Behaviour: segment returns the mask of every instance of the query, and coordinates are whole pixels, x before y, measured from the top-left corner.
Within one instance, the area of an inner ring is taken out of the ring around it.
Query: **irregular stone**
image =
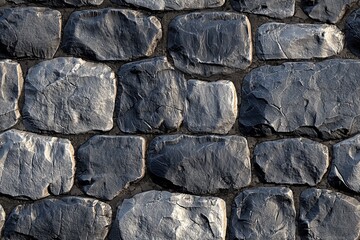
[[[122,5],[127,5],[144,8],[151,10],[157,11],[170,10],[182,10],[197,9],[210,8],[214,8],[222,6],[225,2],[225,0],[187,0],[189,1],[181,0],[159,0],[155,1],[141,0],[112,0],[112,2]]]
[[[121,131],[131,133],[140,132],[151,133],[165,131],[175,130],[181,125],[183,118],[183,113],[185,109],[186,89],[186,81],[183,75],[179,72],[174,70],[165,57],[157,57],[123,65],[118,72],[119,80],[119,102],[117,123]]]
[[[4,238],[7,240],[30,239],[75,239],[73,240],[87,239],[100,240],[105,239],[111,222],[111,207],[107,204],[94,199],[75,197],[67,197],[60,199],[46,199],[29,204],[17,206],[10,214],[6,222],[5,227]]]
[[[241,14],[225,12],[196,12],[176,17],[169,25],[168,42],[168,47],[176,67],[187,73],[205,76],[210,76],[216,74],[228,74],[240,69],[245,69],[250,66],[252,59],[252,47],[250,22],[246,16]]]
[[[360,202],[354,198],[335,192],[323,189],[307,189],[300,194],[300,213],[299,222],[300,232],[305,239],[323,239],[332,240],[343,239],[352,240],[359,239],[360,235]]]
[[[148,56],[152,55],[158,42],[162,36],[161,22],[156,17],[152,16],[148,16],[140,12],[131,10],[105,8],[107,9],[75,11],[71,14],[64,29],[64,35],[62,47],[67,53],[77,56],[81,56],[98,60],[130,60],[136,58]]]
[[[0,204],[0,231],[1,233],[5,222],[6,214],[2,206]]]
[[[52,58],[56,52],[59,46],[61,37],[61,12],[47,8],[35,7],[18,7],[16,8],[4,8],[0,9],[0,58],[21,58],[25,57],[32,58]]]
[[[169,135],[156,137],[150,144],[148,152],[148,166],[150,171],[156,176],[166,179],[175,185],[183,187],[190,192],[198,194],[214,193],[223,189],[239,189],[250,184],[251,180],[251,168],[248,145],[245,138],[238,136],[207,136]]]
[[[92,6],[98,6],[102,4],[103,2],[103,0],[7,0],[16,4],[24,4],[31,3],[40,4],[48,6],[57,7],[73,7]]]
[[[319,24],[289,24],[272,22],[270,23],[265,23],[258,28],[256,34],[256,41],[255,45],[256,49],[256,53],[259,58],[263,60],[278,59],[301,59],[324,58],[339,54],[343,50],[344,44],[344,35],[335,25]]]
[[[358,9],[353,12],[350,15],[347,19],[345,24],[346,40],[347,48],[354,54],[359,57],[360,55],[360,9]]]
[[[231,225],[230,228],[231,235],[230,239],[248,239],[267,240],[290,239],[295,239],[295,234],[296,230],[295,225],[295,219],[296,215],[293,198],[293,194],[290,189],[283,187],[261,187],[242,191],[235,199],[232,209]]]
[[[107,131],[112,129],[113,125],[113,113],[115,105],[116,91],[116,82],[115,73],[106,64],[87,62],[81,59],[68,57],[63,57],[42,62],[29,69],[25,82],[25,101],[23,111],[23,115],[25,123],[29,129],[38,130],[54,131],[59,133],[70,134],[75,134],[87,132],[93,130]]]
[[[135,195],[132,199],[125,199],[120,207],[118,208],[116,217],[109,235],[109,240],[122,239],[132,240],[139,239],[146,240],[155,239],[159,240],[178,239],[225,239],[226,229],[226,207],[225,203],[222,199],[214,197],[202,197],[163,191],[149,191]]]
[[[119,192],[125,188],[127,188],[130,183],[143,177],[145,173],[145,138],[134,136],[102,136],[98,135],[89,139],[87,142],[80,146],[77,152],[77,177],[78,181],[82,186],[83,191],[87,194],[99,198],[110,200],[120,193]]]

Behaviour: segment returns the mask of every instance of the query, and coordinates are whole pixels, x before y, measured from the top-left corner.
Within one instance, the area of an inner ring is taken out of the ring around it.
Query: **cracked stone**
[[[347,19],[345,25],[346,38],[347,48],[355,55],[359,57],[360,55],[360,9],[358,9],[353,12],[350,15]]]
[[[112,0],[112,2],[116,3],[121,5],[138,7],[145,8],[151,10],[157,11],[170,10],[187,10],[194,9],[215,8],[224,5],[225,1],[226,0],[186,0],[188,1],[182,0],[159,0],[155,1],[141,0]]]
[[[27,4],[31,3],[54,7],[73,7],[92,6],[98,6],[102,4],[103,2],[103,0],[7,0],[10,2],[17,4]],[[1,6],[1,2],[0,4]]]

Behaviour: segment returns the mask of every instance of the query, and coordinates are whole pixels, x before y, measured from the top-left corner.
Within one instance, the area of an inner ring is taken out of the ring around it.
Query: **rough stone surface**
[[[135,195],[132,199],[125,199],[118,211],[109,236],[109,240],[122,239],[132,240],[139,239],[145,240],[156,239],[160,240],[177,239],[225,239],[226,229],[226,207],[225,203],[222,199],[214,197],[201,197],[184,194],[172,193],[164,191],[150,191]]]
[[[23,110],[23,115],[25,123],[29,129],[35,130],[40,129],[40,130],[53,131],[66,134],[74,134],[87,132],[93,130],[98,130],[107,131],[112,129],[113,125],[113,114],[115,105],[116,93],[116,81],[115,74],[110,67],[100,63],[95,63],[87,62],[81,59],[68,57],[63,57],[42,62],[29,69],[25,82],[25,102]]]
[[[145,138],[134,136],[100,136],[98,135],[93,137],[84,144],[80,146],[77,152],[77,177],[78,181],[82,186],[83,191],[89,195],[104,199],[111,200],[123,189],[128,187],[129,183],[139,179],[143,177],[145,173]]]
[[[257,29],[255,46],[257,55],[261,60],[280,59],[301,59],[326,58],[338,54],[343,50],[344,44],[344,35],[335,25],[319,24],[289,24],[272,22],[270,23],[266,23],[262,25]]]
[[[300,196],[300,213],[299,222],[300,232],[304,240],[305,239],[319,239],[336,240],[340,239],[355,240],[360,238],[360,202],[354,198],[328,190],[320,189],[306,189]]]
[[[235,199],[232,209],[231,225],[230,226],[231,235],[230,239],[276,240],[281,239],[295,239],[295,219],[296,213],[294,205],[292,190],[284,187],[277,187],[269,188],[261,187],[242,191]]]
[[[25,57],[32,58],[52,58],[59,47],[61,36],[61,12],[47,8],[35,7],[18,7],[16,8],[6,8],[0,9],[0,58],[15,58],[13,57],[21,58]]]
[[[0,231],[1,233],[5,222],[6,216],[6,214],[2,206],[0,204]]]
[[[359,57],[360,55],[360,9],[357,10],[351,13],[351,15],[347,18],[345,26],[346,38],[347,48],[354,54]]]
[[[249,185],[251,180],[251,167],[248,146],[245,138],[238,136],[228,136],[224,137],[216,136],[200,136],[200,137],[184,135],[157,136],[150,144],[148,152],[148,164],[149,170],[155,175],[167,179],[175,185],[183,187],[188,191],[198,194],[214,193],[222,189],[237,189]]]
[[[106,237],[111,220],[111,208],[108,204],[92,199],[76,197],[68,197],[60,199],[46,199],[30,204],[17,206],[11,213],[8,218],[5,225],[4,239],[8,240],[31,239],[71,239],[76,240],[85,239],[102,240]]]
[[[62,47],[65,51],[76,56],[82,56],[93,59],[102,60],[129,60],[141,57],[150,56],[154,51],[156,46],[162,35],[161,23],[155,16],[147,16],[140,12],[132,10],[107,8],[107,9],[77,11],[71,14],[64,29],[64,35]]]
[[[10,2],[17,4],[27,4],[31,3],[54,7],[73,7],[92,6],[97,6],[102,4],[103,2],[103,0],[7,0]],[[0,4],[1,6],[1,2]]]
[[[179,72],[174,70],[165,57],[154,58],[126,64],[121,67],[118,73],[119,79],[119,103],[117,123],[121,131],[130,133],[139,132],[149,133],[174,130],[179,127],[183,119],[183,113],[185,109],[186,89],[186,81],[183,75]]]
[[[225,0],[159,0],[155,1],[141,0],[111,0],[115,3],[122,5],[128,5],[132,6],[145,8],[151,10],[159,11],[166,10],[182,10],[197,9],[210,8],[214,8],[222,6],[225,2]]]
[[[228,74],[240,69],[244,69],[250,66],[252,59],[252,47],[250,23],[247,17],[241,14],[225,12],[196,12],[176,17],[169,25],[168,42],[168,47],[176,67],[187,73],[205,76],[210,76],[216,74]]]

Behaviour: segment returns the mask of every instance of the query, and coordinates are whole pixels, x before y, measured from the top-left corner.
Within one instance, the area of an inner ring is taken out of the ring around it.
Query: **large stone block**
[[[171,10],[180,10],[197,9],[210,8],[214,8],[222,6],[225,2],[225,0],[158,0],[154,1],[144,0],[112,0],[112,2],[122,5],[128,6],[126,5],[128,5],[136,7],[146,8],[147,9],[156,11]]]

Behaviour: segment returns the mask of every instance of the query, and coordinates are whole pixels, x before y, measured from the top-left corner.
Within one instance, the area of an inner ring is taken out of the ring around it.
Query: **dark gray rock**
[[[269,188],[262,187],[260,188],[255,188],[242,191],[235,199],[232,209],[232,213],[230,229],[231,235],[230,239],[263,240],[295,239],[295,217],[296,215],[293,198],[293,194],[290,189],[283,187],[275,187]]]
[[[16,4],[26,4],[30,3],[41,4],[46,6],[59,7],[73,7],[92,6],[97,6],[102,4],[103,2],[103,0],[7,0]]]
[[[347,19],[345,24],[346,40],[347,48],[354,54],[359,57],[360,55],[360,9],[358,9],[353,12],[350,15]]]
[[[98,60],[130,60],[136,58],[148,56],[152,55],[158,42],[162,36],[161,22],[155,16],[148,16],[138,11],[122,9],[112,9],[108,8],[106,9],[76,11],[71,14],[64,29],[64,35],[62,47],[67,53],[77,56],[81,56]]]
[[[75,134],[87,132],[93,130],[107,131],[112,129],[113,125],[113,113],[115,105],[116,93],[116,82],[115,73],[106,64],[87,62],[81,59],[68,57],[62,57],[42,62],[29,69],[25,82],[25,101],[23,111],[23,115],[26,126],[32,130],[40,130],[53,131],[66,134]]]
[[[59,47],[61,36],[61,12],[47,8],[33,7],[18,7],[16,8],[6,8],[0,9],[0,58],[21,58],[25,57],[34,58],[52,58]]]
[[[159,0],[155,1],[141,0],[112,0],[112,2],[122,5],[127,5],[144,8],[151,10],[159,11],[166,10],[180,10],[197,9],[210,8],[214,8],[222,6],[225,2],[225,0]]]
[[[214,197],[202,197],[163,191],[149,191],[135,195],[132,199],[125,199],[117,211],[116,219],[113,223],[109,238],[111,240],[119,239],[134,240],[140,239],[145,240],[155,239],[159,240],[180,239],[203,239],[224,240],[226,232],[226,207],[225,203],[222,199]]]
[[[255,46],[256,48],[256,53],[259,58],[263,60],[278,59],[301,59],[324,58],[339,54],[343,50],[344,44],[344,35],[335,25],[319,24],[289,24],[272,22],[270,23],[266,23],[262,25],[257,29]]]
[[[250,66],[252,59],[252,47],[250,23],[247,17],[241,14],[225,12],[196,12],[176,17],[169,25],[168,42],[168,47],[171,55],[174,61],[175,66],[186,73],[204,76],[210,76],[216,74],[225,74],[232,73],[240,69],[245,69]]]
[[[6,0],[0,0],[0,6],[2,6],[6,4],[7,3]]]
[[[300,194],[300,214],[299,221],[300,232],[304,240],[305,239],[319,239],[336,240],[340,239],[355,240],[360,238],[360,202],[354,198],[335,192],[323,189],[307,189]]]
[[[249,185],[251,180],[251,168],[248,145],[245,138],[238,136],[200,136],[200,137],[184,135],[169,135],[156,137],[150,144],[148,152],[148,166],[150,171],[156,176],[167,179],[175,185],[183,187],[188,191],[198,194],[214,193],[222,189],[237,189]]]
[[[5,224],[4,239],[8,240],[43,239],[67,239],[78,240],[83,239],[102,240],[106,237],[111,221],[111,208],[108,204],[92,199],[76,197],[67,197],[60,199],[47,199],[35,202],[31,204],[21,205],[17,206],[10,214]]]
[[[119,80],[119,103],[117,123],[121,131],[130,133],[141,132],[149,133],[174,130],[178,128],[181,124],[183,119],[183,113],[185,109],[186,89],[186,81],[183,75],[179,72],[174,70],[165,57],[155,57],[157,58],[148,59],[123,65],[118,72]]]

